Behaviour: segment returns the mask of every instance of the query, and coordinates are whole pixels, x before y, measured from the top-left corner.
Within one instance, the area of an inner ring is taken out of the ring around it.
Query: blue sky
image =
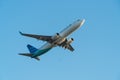
[[[120,80],[120,0],[58,0],[60,1],[54,0],[0,0],[0,28],[1,26],[0,33],[1,38],[0,41],[0,49],[1,47],[0,54],[1,54],[0,59],[0,80]],[[30,44],[38,48],[46,42],[39,41],[34,39],[21,36],[18,32],[19,31],[30,33],[45,35],[52,35],[60,31],[77,19],[85,19],[86,21],[84,25],[78,30],[68,37],[74,37],[74,41],[72,44],[75,49],[73,53],[67,50],[57,47],[53,49],[44,55],[40,56],[41,61],[37,61],[33,59],[27,57],[19,56],[18,53],[23,52],[28,52],[26,45]]]

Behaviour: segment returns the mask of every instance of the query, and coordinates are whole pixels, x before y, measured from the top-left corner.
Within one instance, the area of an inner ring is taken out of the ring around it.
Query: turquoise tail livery
[[[41,50],[34,47],[29,44],[28,43],[27,47],[30,53],[20,53],[19,55],[27,56],[33,58],[37,60],[41,60],[39,59],[41,58],[37,57],[45,53],[51,49],[51,48]]]
[[[27,46],[28,50],[29,48],[30,53],[35,53],[38,49],[34,47],[29,44]]]

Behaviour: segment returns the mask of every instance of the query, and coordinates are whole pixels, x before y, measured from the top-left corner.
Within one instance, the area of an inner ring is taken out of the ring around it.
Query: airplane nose
[[[83,19],[82,22],[83,24],[85,21],[85,19]]]
[[[84,18],[81,22],[81,25],[83,25],[85,21],[85,20]]]

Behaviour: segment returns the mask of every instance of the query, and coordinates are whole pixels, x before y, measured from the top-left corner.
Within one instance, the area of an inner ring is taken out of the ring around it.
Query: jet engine
[[[56,33],[56,39],[60,37],[59,33]]]
[[[75,39],[71,38],[65,43],[67,44],[71,44],[74,40]]]
[[[69,45],[75,40],[72,38],[68,39],[70,40],[65,41],[63,45],[61,46],[64,47],[65,49],[69,47]]]
[[[57,33],[51,38],[55,40],[56,39],[60,37],[59,33]]]

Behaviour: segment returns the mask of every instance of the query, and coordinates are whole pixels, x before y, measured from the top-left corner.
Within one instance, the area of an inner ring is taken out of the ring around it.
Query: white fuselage
[[[63,42],[66,38],[66,37],[76,30],[82,26],[85,21],[84,19],[82,20],[78,20],[72,24],[71,24],[67,27],[64,29],[59,33],[60,37],[53,42],[53,44],[47,42],[47,43],[40,48],[40,50],[51,48],[55,47],[56,46],[58,45],[54,44],[55,43],[59,44]],[[53,38],[55,36],[54,34]]]

